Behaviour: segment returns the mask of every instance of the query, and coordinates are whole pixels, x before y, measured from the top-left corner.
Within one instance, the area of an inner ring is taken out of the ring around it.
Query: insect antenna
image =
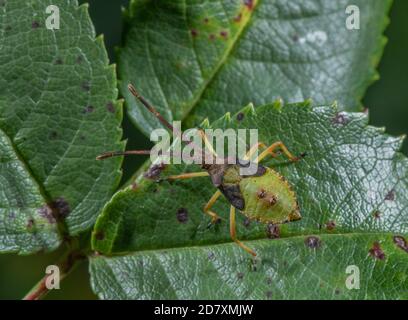
[[[96,160],[101,160],[112,157],[116,156],[131,155],[150,155],[150,150],[130,150],[126,151],[120,151],[106,152],[101,154],[96,157]]]
[[[144,97],[139,94],[132,84],[128,84],[128,88],[132,95],[140,101],[146,108],[149,111],[166,127],[171,131],[176,131],[178,135],[182,133],[180,132],[176,129],[159,113]]]
[[[174,133],[181,138],[181,141],[192,146],[193,146],[199,150],[202,155],[205,155],[205,151],[200,147],[198,147],[192,142],[187,143],[187,142],[182,139],[183,135],[183,132],[172,126],[142,95],[141,96],[132,84],[128,84],[128,88],[132,95],[138,99],[146,108],[149,111],[166,127],[173,133]],[[211,154],[215,154],[215,152],[212,147],[209,143],[204,131],[201,131],[200,134],[202,137],[205,144],[209,149],[211,152]]]
[[[128,84],[128,88],[132,95],[140,101],[146,109],[152,113],[160,122],[174,134],[175,134],[181,138],[183,133],[179,130],[171,125],[147,100],[141,95],[139,93],[132,84]],[[106,159],[111,157],[129,155],[149,155],[151,150],[129,150],[127,151],[114,151],[106,152],[96,157],[96,160],[101,160]],[[171,152],[170,155],[177,156],[175,153]],[[189,142],[190,145],[194,146],[193,142]],[[197,148],[203,153],[204,152],[201,148]],[[182,139],[182,142],[187,143],[187,142]]]

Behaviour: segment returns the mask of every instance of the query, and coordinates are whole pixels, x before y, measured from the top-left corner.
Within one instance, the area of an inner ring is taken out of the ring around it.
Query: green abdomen
[[[266,173],[261,176],[243,178],[239,183],[240,189],[246,205],[242,211],[248,218],[258,220],[265,223],[269,223],[278,224],[301,219],[295,194],[291,189],[287,181],[275,171],[269,168],[266,168]]]

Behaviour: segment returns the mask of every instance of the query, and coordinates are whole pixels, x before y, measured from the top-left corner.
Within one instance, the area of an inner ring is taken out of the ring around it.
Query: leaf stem
[[[65,253],[57,264],[60,271],[60,281],[64,279],[78,264],[81,261],[85,259],[86,255],[79,251],[74,249],[75,250],[69,250]],[[38,300],[43,298],[50,290],[46,287],[47,278],[53,274],[47,274],[24,296],[23,300]]]

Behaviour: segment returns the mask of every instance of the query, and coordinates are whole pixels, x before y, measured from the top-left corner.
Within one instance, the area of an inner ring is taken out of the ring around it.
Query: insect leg
[[[255,162],[259,162],[260,161],[268,155],[269,153],[274,151],[275,149],[280,148],[287,157],[292,161],[297,161],[301,158],[300,157],[296,157],[289,152],[285,145],[281,141],[277,141],[271,145],[266,149],[256,158]]]
[[[257,254],[251,249],[245,245],[240,241],[236,238],[236,232],[235,213],[235,207],[231,206],[230,209],[230,234],[232,239],[243,249],[255,257]]]
[[[112,157],[128,155],[134,154],[132,155],[150,155],[151,150],[128,150],[126,151],[112,151],[106,152],[101,154],[96,157],[96,160],[103,160]]]
[[[173,180],[184,179],[188,179],[198,177],[202,177],[210,175],[205,171],[201,172],[198,172],[188,173],[177,175],[168,176],[162,180]]]
[[[266,145],[262,142],[258,142],[251,147],[246,154],[243,159],[246,160],[250,160],[251,158],[258,149],[262,147],[262,148],[266,148]],[[276,157],[277,155],[277,154],[271,151],[268,153],[271,154],[272,157]]]
[[[203,210],[204,210],[204,212],[212,217],[212,223],[216,223],[220,218],[215,212],[211,211],[210,210],[217,200],[221,195],[221,193],[218,189],[213,195],[205,206]]]
[[[198,130],[199,133],[201,137],[204,142],[205,146],[209,149],[210,153],[214,156],[217,157],[217,156],[216,152],[208,139],[208,138],[204,131],[202,130]]]

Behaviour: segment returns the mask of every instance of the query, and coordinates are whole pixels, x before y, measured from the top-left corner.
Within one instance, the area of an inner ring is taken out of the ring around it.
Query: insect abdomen
[[[258,220],[267,223],[279,224],[287,222],[301,219],[295,194],[286,180],[275,171],[267,167],[266,173],[261,176],[255,177],[248,177],[241,180],[239,184],[242,195],[244,199],[245,205],[243,212],[248,218]]]

